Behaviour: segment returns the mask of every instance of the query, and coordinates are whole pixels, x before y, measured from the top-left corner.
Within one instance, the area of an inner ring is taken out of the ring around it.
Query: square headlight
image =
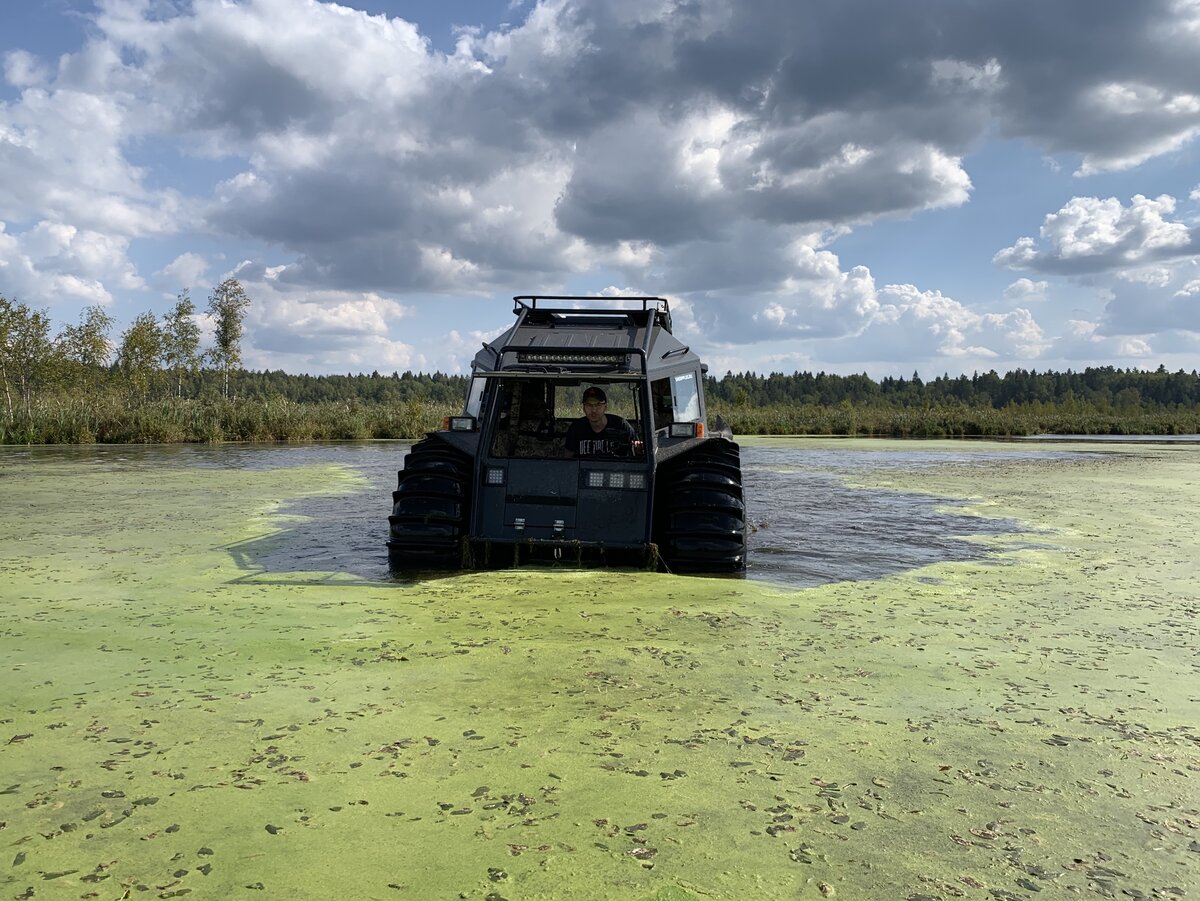
[[[505,470],[501,467],[488,467],[486,471],[486,485],[499,486],[505,484]]]

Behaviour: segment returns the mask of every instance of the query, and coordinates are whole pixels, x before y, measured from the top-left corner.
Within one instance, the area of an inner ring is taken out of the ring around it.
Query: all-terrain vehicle
[[[703,381],[707,366],[672,334],[669,303],[657,297],[521,296],[514,297],[515,325],[476,354],[464,411],[414,445],[399,473],[387,544],[391,572],[493,568],[544,559],[663,568],[673,572],[738,573],[746,569],[745,517],[739,449],[727,427],[707,428]],[[579,420],[584,393],[595,385],[606,400],[608,413],[629,422],[628,440],[609,442],[601,456],[574,456],[567,448],[572,422]]]

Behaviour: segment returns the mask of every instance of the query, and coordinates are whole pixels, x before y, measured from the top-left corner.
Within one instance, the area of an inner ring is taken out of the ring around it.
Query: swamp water
[[[1200,638],[1194,510],[1200,501],[1200,448],[759,440],[744,442],[753,570],[745,581],[567,569],[474,573],[401,583],[389,582],[381,541],[402,444],[309,447],[0,449],[0,897],[561,898],[935,898],[1182,897],[1200,892]]]

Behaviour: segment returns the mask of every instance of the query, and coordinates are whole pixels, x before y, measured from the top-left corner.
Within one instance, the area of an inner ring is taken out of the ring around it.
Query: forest
[[[212,289],[206,309],[215,326],[212,347],[201,349],[196,305],[185,290],[163,317],[142,313],[115,342],[110,337],[114,322],[100,306],[85,308],[77,322],[52,335],[49,313],[0,295],[0,444],[144,443],[347,440],[380,438],[411,439],[440,426],[444,416],[459,412],[469,383],[466,375],[403,372],[316,376],[244,369],[241,354],[244,315],[251,301],[234,278]],[[1200,433],[1200,375],[1196,372],[1126,369],[1107,366],[1066,372],[1015,370],[923,379],[916,372],[908,379],[820,373],[732,373],[705,377],[710,418],[719,415],[739,434],[792,434],[900,437],[1008,437],[1038,434],[1119,434],[1172,435]]]

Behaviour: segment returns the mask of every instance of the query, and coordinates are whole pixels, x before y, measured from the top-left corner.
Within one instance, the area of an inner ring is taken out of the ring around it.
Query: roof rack
[[[641,302],[641,312],[651,312],[665,330],[671,333],[672,323],[668,299],[652,296],[545,295],[518,295],[513,297],[514,305],[513,313],[519,315],[519,323],[527,312],[539,311],[538,302],[553,301],[586,302],[611,304],[615,301],[630,301]],[[550,307],[542,306],[540,312],[570,313],[604,316],[626,316],[635,311],[620,309],[604,309],[569,307]]]

